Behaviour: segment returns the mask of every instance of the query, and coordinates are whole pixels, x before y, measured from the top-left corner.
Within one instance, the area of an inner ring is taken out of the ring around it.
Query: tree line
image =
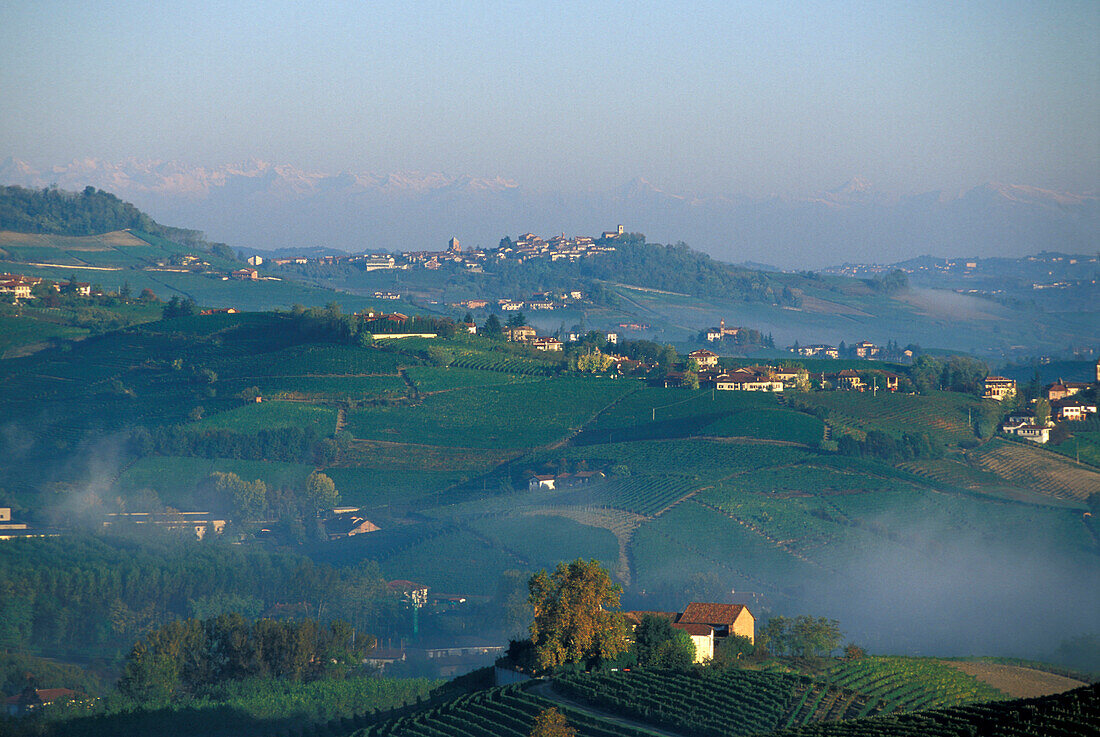
[[[0,547],[0,650],[67,656],[103,657],[110,661],[123,653],[144,633],[177,619],[198,616],[212,617],[233,612],[293,620],[309,616],[325,622],[340,618],[359,630],[392,637],[403,631],[405,616],[399,599],[389,590],[377,564],[368,561],[342,568],[316,563],[302,555],[233,545],[212,535],[200,542],[181,535],[119,530],[110,537],[75,533],[64,537],[11,542]]]
[[[294,681],[315,680],[333,672],[343,673],[360,664],[363,656],[375,646],[375,637],[357,631],[345,622],[334,621],[325,626],[310,618],[297,621],[282,621],[266,618],[250,622],[236,612],[205,620],[189,619],[170,622],[152,631],[136,643],[127,656],[118,689],[125,696],[144,703],[168,701],[188,696],[225,682],[272,677]]]

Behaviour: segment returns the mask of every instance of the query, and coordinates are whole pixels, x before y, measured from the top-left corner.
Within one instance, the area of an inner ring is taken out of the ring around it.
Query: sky
[[[1100,2],[1077,2],[727,2],[446,2],[118,1],[0,0],[0,157],[13,156],[43,167],[80,158],[174,159],[207,167],[254,158],[325,172],[439,171],[454,175],[506,178],[550,190],[607,189],[639,177],[670,191],[698,194],[799,194],[833,188],[856,175],[895,193],[966,189],[991,180],[1082,192],[1100,190]]]

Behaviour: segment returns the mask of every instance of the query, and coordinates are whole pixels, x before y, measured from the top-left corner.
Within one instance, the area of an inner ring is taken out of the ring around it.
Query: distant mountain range
[[[847,261],[887,263],[923,254],[942,256],[1018,256],[1046,250],[1093,252],[1100,243],[1100,196],[1046,190],[1022,185],[987,184],[959,193],[933,192],[905,197],[883,193],[858,177],[836,189],[805,197],[691,197],[664,192],[640,178],[610,191],[586,190],[581,182],[575,191],[553,192],[507,180],[410,172],[378,174],[312,172],[258,161],[209,168],[168,161],[129,160],[117,163],[88,159],[43,169],[9,157],[0,164],[0,183],[79,190],[88,185],[109,191],[149,212],[157,221],[203,229],[209,238],[247,249],[319,248],[351,251],[440,249],[453,234],[466,246],[495,246],[501,237],[531,231],[546,236],[558,233],[593,235],[623,223],[628,231],[645,233],[649,241],[672,242],[681,240],[722,260],[773,263],[786,268],[815,268]]]

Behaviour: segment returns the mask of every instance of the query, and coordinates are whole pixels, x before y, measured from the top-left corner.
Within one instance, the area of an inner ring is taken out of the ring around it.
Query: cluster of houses
[[[796,344],[787,348],[800,356],[814,358],[828,358],[837,359],[841,357],[839,347],[826,344],[815,344],[803,345]],[[847,351],[851,356],[861,359],[872,359],[879,358],[884,349],[870,341],[863,340],[848,347]],[[904,358],[914,358],[914,350],[908,348],[900,352]]]
[[[537,350],[551,352],[558,352],[563,350],[563,342],[557,338],[545,336],[537,336],[536,328],[526,325],[505,328],[505,335],[509,341],[528,344]],[[567,333],[565,342],[572,343],[581,342],[588,334],[576,331]],[[609,345],[615,345],[619,343],[620,337],[617,332],[610,331],[601,333]],[[627,357],[608,354],[616,363],[631,362]]]
[[[1051,409],[1049,417],[1044,424],[1038,420],[1033,412],[1023,412],[1009,416],[1001,427],[1002,432],[1030,440],[1041,444],[1049,441],[1051,432],[1058,422],[1080,422],[1097,416],[1097,403],[1094,399],[1086,401],[1079,396],[1094,388],[1100,389],[1100,359],[1095,365],[1096,379],[1095,383],[1083,382],[1072,382],[1060,380],[1043,388],[1043,397],[1049,402]],[[986,381],[986,395],[997,400],[1015,394],[1015,383],[1003,377],[988,377]],[[1006,387],[1011,382],[1011,391]]]
[[[440,251],[405,251],[396,256],[388,254],[336,255],[313,258],[301,257],[266,259],[255,254],[247,259],[250,266],[257,267],[265,263],[275,266],[306,265],[313,263],[320,265],[350,264],[367,271],[388,270],[407,270],[411,268],[438,269],[449,264],[473,273],[483,273],[485,264],[503,261],[522,261],[539,258],[554,260],[574,261],[617,250],[611,243],[624,235],[624,227],[620,224],[615,231],[604,231],[599,238],[584,236],[567,237],[565,233],[545,239],[532,233],[524,233],[513,240],[505,237],[496,249],[471,249],[463,250],[458,239],[453,236],[448,242],[447,249]]]
[[[92,296],[92,287],[90,283],[73,281],[55,282],[49,281],[39,277],[10,273],[1,273],[0,278],[0,296],[7,296],[13,301],[33,299],[32,289],[44,283],[52,287],[55,291],[79,296]]]
[[[788,388],[793,388],[803,381],[809,381],[811,376],[804,368],[763,365],[746,366],[727,370],[719,367],[719,355],[706,349],[699,349],[688,354],[689,363],[697,367],[696,374],[700,387],[728,391],[781,392]],[[882,370],[858,372],[848,369],[842,371],[814,373],[811,377],[818,380],[823,388],[829,387],[845,391],[876,391],[880,389],[893,392],[898,391],[900,375]],[[671,372],[662,380],[666,387],[683,385],[686,378],[685,372]]]

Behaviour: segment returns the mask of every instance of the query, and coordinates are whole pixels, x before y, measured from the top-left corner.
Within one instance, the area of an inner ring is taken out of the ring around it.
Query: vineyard
[[[974,428],[981,420],[996,421],[997,403],[958,393],[936,392],[922,396],[893,394],[879,391],[877,397],[871,393],[837,392],[819,392],[800,396],[799,401],[809,408],[819,408],[829,412],[830,419],[835,418],[843,424],[865,430],[878,429],[896,436],[904,432],[923,432],[945,444],[954,444],[975,438]]]
[[[614,725],[589,717],[578,711],[558,705],[514,685],[476,692],[412,715],[397,718],[353,733],[353,737],[528,737],[535,717],[541,710],[556,705],[576,730],[578,737],[648,737],[648,733]]]
[[[701,429],[700,434],[719,436],[741,436],[785,441],[817,446],[823,438],[824,425],[821,420],[805,413],[781,409],[769,409],[734,413],[713,422]]]
[[[1022,700],[976,704],[902,714],[873,717],[844,722],[822,723],[773,733],[772,737],[970,737],[977,735],[1004,737],[1021,737],[1037,735],[1075,737],[1097,734],[1097,726],[1100,722],[1100,685],[1091,685],[1056,695]]]
[[[231,367],[240,373],[226,374],[226,378],[239,378],[244,379],[264,377],[317,376],[327,375],[344,376],[380,375],[396,375],[400,367],[421,363],[418,359],[372,347],[361,348],[356,346],[315,345],[300,345],[264,354],[261,361],[254,356]]]
[[[740,472],[755,471],[766,468],[801,463],[819,457],[815,452],[791,446],[739,442],[716,439],[673,439],[665,441],[648,440],[628,442],[618,442],[563,448],[558,451],[543,454],[538,460],[552,461],[557,459],[584,460],[592,467],[599,467],[601,463],[622,465],[632,474],[664,474],[681,475],[707,483],[712,483]]]
[[[928,658],[870,657],[839,663],[828,671],[825,680],[831,685],[864,693],[878,700],[886,713],[946,707],[975,702],[1005,699],[1005,694],[942,661]]]
[[[407,369],[407,374],[415,384],[419,392],[423,394],[469,387],[515,383],[520,381],[536,379],[505,373],[452,367],[415,366]]]
[[[554,687],[565,694],[596,705],[605,710],[673,730],[701,737],[723,737],[767,732],[781,726],[795,702],[796,685],[802,680],[798,677],[749,671],[731,671],[713,674],[696,671],[685,673],[656,670],[637,670],[630,672],[619,672],[557,677]]]
[[[381,399],[394,399],[407,396],[409,387],[400,376],[338,376],[256,377],[240,380],[221,381],[224,393],[234,395],[250,387],[255,387],[259,395],[266,401],[270,399],[290,399],[300,401],[327,401]]]
[[[712,737],[765,733],[777,728],[863,716],[874,711],[874,706],[867,697],[850,690],[832,687],[807,677],[742,670],[711,672],[698,670],[687,672],[638,670],[631,672],[561,676],[556,679],[555,688],[568,695],[597,705],[604,710],[688,734]]]
[[[970,459],[979,466],[1007,480],[1056,497],[1084,501],[1100,487],[1100,471],[1081,466],[1039,448],[997,438],[968,453]]]
[[[634,475],[610,479],[601,489],[599,499],[601,503],[611,507],[649,516],[661,512],[700,487],[699,482],[688,477],[669,474],[653,475]]]

